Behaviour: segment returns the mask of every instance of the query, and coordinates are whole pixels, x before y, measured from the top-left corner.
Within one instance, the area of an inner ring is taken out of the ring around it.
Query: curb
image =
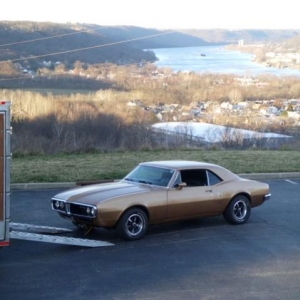
[[[238,176],[242,177],[242,178],[255,180],[268,179],[281,179],[296,178],[300,178],[300,172],[285,172],[283,173],[260,173],[242,174],[238,174]]]
[[[11,184],[11,190],[32,190],[49,189],[72,188],[80,186],[74,182],[57,182],[55,183],[17,183]],[[300,178],[300,172],[287,172],[283,173],[263,173],[241,174],[236,174],[242,178],[254,180],[277,179]],[[98,182],[90,182],[90,184],[96,183],[100,183]],[[89,183],[85,182],[85,185]]]
[[[56,183],[19,183],[11,184],[11,190],[31,190],[50,189],[69,188],[77,187],[75,182],[58,182]]]

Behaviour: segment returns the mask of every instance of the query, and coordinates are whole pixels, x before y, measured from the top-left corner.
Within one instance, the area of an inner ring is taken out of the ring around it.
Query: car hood
[[[113,182],[115,183],[110,183],[90,185],[82,187],[71,189],[58,194],[52,198],[63,200],[70,202],[75,202],[79,203],[92,204],[96,205],[101,202],[111,199],[111,198],[122,197],[129,195],[140,193],[146,193],[151,191],[151,186],[143,184],[139,184],[127,182]]]

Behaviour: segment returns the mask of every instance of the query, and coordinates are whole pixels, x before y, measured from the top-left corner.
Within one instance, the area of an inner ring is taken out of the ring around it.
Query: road
[[[272,195],[271,200],[254,209],[247,224],[236,226],[227,224],[222,217],[217,217],[151,227],[144,239],[133,242],[126,242],[118,239],[114,231],[94,230],[87,237],[114,242],[115,246],[96,248],[85,248],[81,247],[13,240],[10,246],[0,250],[0,291],[1,299],[9,300],[40,299],[80,300],[97,299],[164,299],[242,300],[300,299],[300,179],[264,180],[270,184]],[[13,191],[11,208],[12,212],[12,221],[43,225],[73,228],[72,224],[58,216],[50,207],[50,198],[59,190],[42,190],[38,191]],[[81,232],[77,230],[67,236],[82,237]]]

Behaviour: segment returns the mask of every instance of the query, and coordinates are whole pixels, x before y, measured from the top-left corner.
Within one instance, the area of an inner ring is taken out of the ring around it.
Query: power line
[[[158,34],[152,35],[136,38],[131,39],[127,40],[105,44],[93,46],[82,48],[74,49],[65,51],[57,52],[45,54],[42,55],[32,56],[25,58],[16,59],[12,60],[0,61],[0,63],[9,62],[14,62],[32,59],[40,58],[44,57],[57,55],[62,54],[70,53],[87,50],[93,49],[106,47],[120,44],[127,43],[134,41],[151,38],[158,36],[160,36],[170,34],[176,32],[174,31],[169,31],[167,32],[160,33]]]
[[[14,45],[27,43],[39,41],[44,40],[56,38],[65,36],[77,34],[87,32],[85,31],[76,31],[78,32],[66,33],[68,34],[63,34],[52,36],[41,38],[34,39],[30,40],[21,41],[17,42],[4,44],[0,45],[0,47],[9,46]]]

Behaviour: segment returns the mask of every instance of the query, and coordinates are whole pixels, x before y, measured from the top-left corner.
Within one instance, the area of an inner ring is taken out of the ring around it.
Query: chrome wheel
[[[244,219],[246,215],[248,210],[247,208],[247,204],[242,200],[240,200],[236,202],[233,207],[233,213],[235,218],[239,220]]]
[[[129,217],[127,220],[126,225],[125,223],[127,233],[132,236],[135,236],[141,233],[141,232],[145,226],[145,220],[143,216],[144,215],[138,214],[137,213],[129,216]]]
[[[139,239],[143,237],[147,230],[148,224],[148,218],[146,214],[142,209],[138,208],[131,208],[124,213],[118,222],[117,226],[117,230],[120,236],[125,239],[128,240],[135,240]]]
[[[224,217],[226,221],[232,224],[241,224],[246,223],[251,213],[251,206],[250,201],[247,196],[241,195],[236,195],[231,201],[225,210],[223,214]]]

